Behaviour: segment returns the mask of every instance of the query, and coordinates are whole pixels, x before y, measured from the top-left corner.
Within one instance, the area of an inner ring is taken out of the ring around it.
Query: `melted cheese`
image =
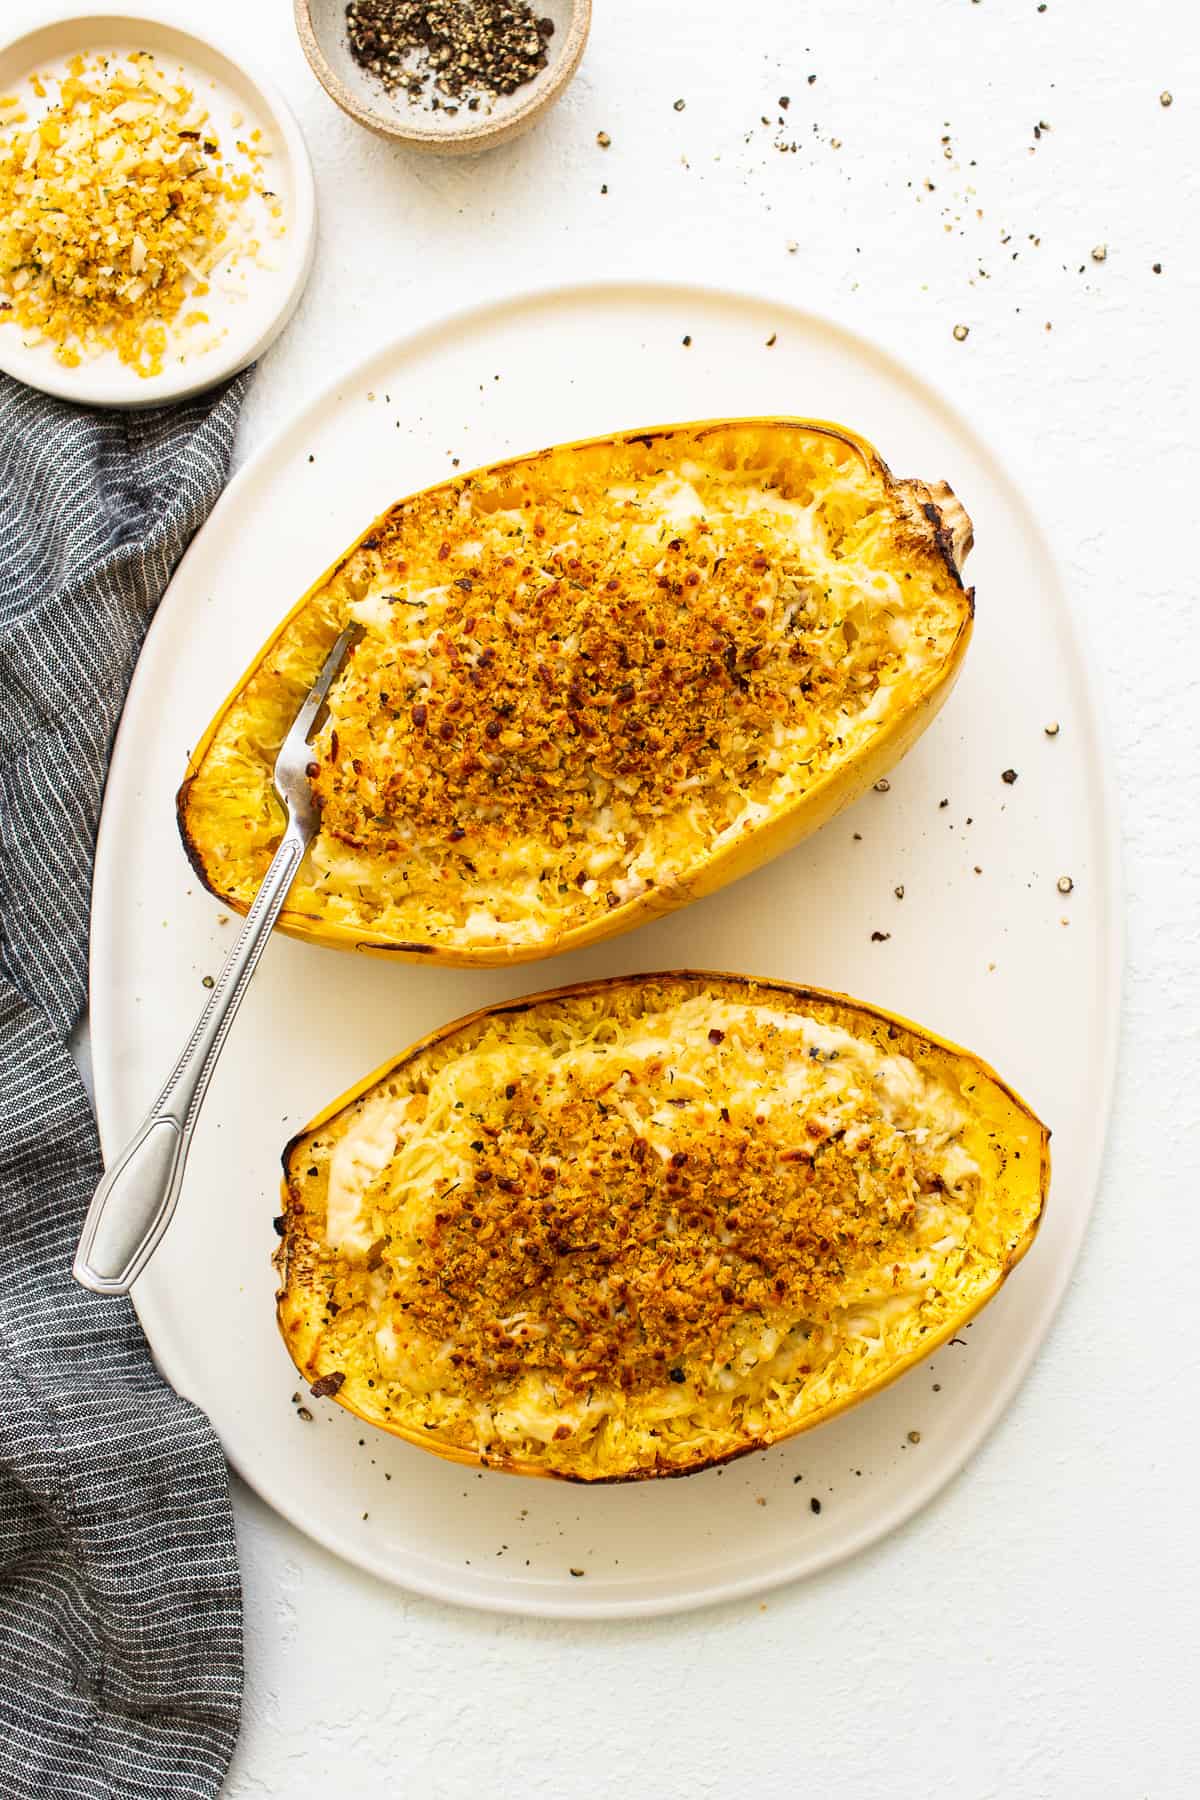
[[[665,1163],[704,1118],[716,1127],[722,1105],[766,1122],[774,1112],[799,1119],[814,1118],[828,1134],[878,1119],[911,1136],[937,1160],[947,1194],[946,1206],[923,1206],[921,1247],[962,1226],[961,1205],[980,1169],[959,1140],[966,1116],[960,1097],[919,1070],[908,1057],[884,1054],[868,1041],[800,1012],[696,996],[666,1015],[650,1015],[609,1043],[599,1033],[588,1048],[589,1077],[612,1083],[612,1102]],[[394,1257],[419,1259],[421,1238],[442,1194],[467,1177],[478,1118],[513,1075],[544,1091],[547,1114],[568,1105],[573,1093],[556,1044],[530,1042],[516,1055],[493,1034],[471,1051],[447,1062],[430,1080],[418,1106],[405,1094],[373,1103],[338,1140],[331,1160],[326,1241],[342,1253],[363,1253],[386,1233],[392,1236]],[[910,1297],[928,1277],[927,1259],[921,1254],[888,1281],[888,1295],[894,1295],[901,1278]],[[872,1301],[872,1289],[845,1295],[847,1314]],[[753,1360],[768,1364],[776,1346],[756,1339]],[[714,1088],[714,1032],[720,1033],[720,1085]],[[683,1095],[689,1099],[687,1124],[668,1098]],[[574,1146],[581,1158],[588,1150],[588,1137],[581,1130]]]

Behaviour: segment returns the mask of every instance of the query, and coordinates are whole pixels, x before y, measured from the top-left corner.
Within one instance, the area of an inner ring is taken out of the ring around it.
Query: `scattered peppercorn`
[[[297,1407],[296,1412],[297,1418],[303,1422],[312,1422],[314,1416],[309,1408],[302,1405]]]
[[[910,1430],[907,1435],[908,1442],[913,1445],[919,1444],[921,1440],[921,1434],[919,1430]]]
[[[673,104],[673,109],[677,112],[682,112],[686,106],[686,101],[682,98],[677,98]]]
[[[885,793],[890,791],[890,782],[887,777],[882,777],[874,784],[875,792]]]
[[[905,893],[905,888],[903,884],[899,884],[894,889],[894,895],[899,900],[903,900]]]
[[[202,978],[202,985],[207,989],[211,989],[215,987],[215,978],[210,975],[207,975]]]
[[[1011,785],[1015,784],[1018,778],[1017,771],[1011,767],[1002,772],[1002,781],[1007,785]]]
[[[884,942],[889,940],[891,935],[890,933],[874,930],[871,934],[871,942]]]
[[[821,1510],[821,1502],[817,1497],[813,1496],[810,1500],[810,1505],[811,1511],[815,1514],[820,1514]]]
[[[602,130],[597,133],[596,140],[598,146],[605,149],[610,148],[612,140],[609,134]]]
[[[350,0],[345,12],[350,53],[357,64],[378,78],[389,93],[402,93],[436,111],[444,107],[446,98],[476,110],[481,101],[513,93],[547,66],[547,43],[554,31],[553,20],[537,17],[527,0]]]
[[[1091,256],[1092,260],[1098,263],[1102,263],[1106,260],[1107,254],[1107,245],[1102,243],[1096,245],[1091,252]]]

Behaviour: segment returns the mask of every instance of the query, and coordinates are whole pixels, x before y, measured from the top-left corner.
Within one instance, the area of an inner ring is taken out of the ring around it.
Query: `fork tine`
[[[277,755],[273,772],[273,783],[276,795],[287,811],[290,822],[299,822],[311,832],[315,821],[315,805],[307,775],[311,757],[309,736],[334,680],[351,648],[362,635],[361,627],[351,623],[337,638],[296,715]]]
[[[335,642],[294,719],[279,754],[280,760],[295,753],[307,743],[312,726],[349,649],[361,634],[361,628],[352,623],[344,629]]]

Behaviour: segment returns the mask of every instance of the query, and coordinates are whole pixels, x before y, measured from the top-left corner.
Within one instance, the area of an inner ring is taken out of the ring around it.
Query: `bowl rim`
[[[130,373],[130,385],[115,392],[89,384],[87,364],[73,370],[51,363],[32,374],[23,360],[18,368],[5,358],[0,366],[9,377],[66,402],[132,411],[172,404],[212,390],[256,362],[274,342],[293,316],[306,286],[314,258],[316,234],[316,194],[311,158],[299,122],[277,85],[221,35],[196,26],[180,12],[177,0],[152,7],[137,0],[118,0],[110,7],[91,9],[62,1],[42,17],[31,17],[27,8],[13,31],[0,37],[0,57],[5,57],[48,32],[78,27],[82,45],[100,29],[126,25],[147,26],[180,39],[183,56],[188,42],[210,51],[238,72],[261,103],[268,122],[277,127],[292,173],[293,203],[292,242],[300,246],[291,280],[276,306],[251,338],[244,336],[208,359],[195,359],[149,384]]]
[[[498,119],[467,114],[465,123],[427,127],[391,120],[384,112],[373,109],[342,81],[327,59],[313,23],[311,0],[293,0],[293,17],[303,53],[318,81],[340,108],[360,124],[380,136],[414,147],[433,149],[485,149],[516,135],[547,109],[568,85],[580,62],[590,29],[593,0],[571,0],[570,25],[543,82],[536,78],[529,84],[531,92],[519,105]]]

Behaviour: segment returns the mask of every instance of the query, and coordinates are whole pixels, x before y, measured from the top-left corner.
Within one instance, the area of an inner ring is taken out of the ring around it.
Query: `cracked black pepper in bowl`
[[[554,32],[553,20],[538,17],[526,0],[351,0],[346,9],[347,36],[353,59],[392,93],[401,93],[432,110],[454,110],[458,104],[475,111],[482,102],[513,93],[547,66],[547,45]]]

